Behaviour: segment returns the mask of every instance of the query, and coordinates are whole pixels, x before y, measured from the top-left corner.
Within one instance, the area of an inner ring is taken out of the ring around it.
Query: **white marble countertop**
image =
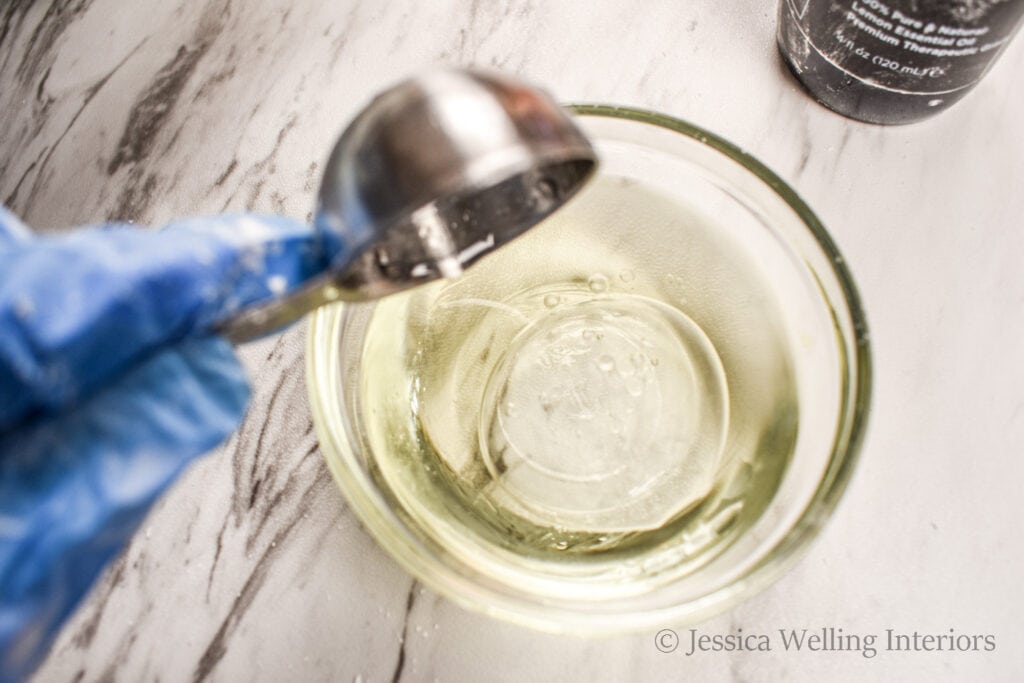
[[[876,366],[873,416],[858,472],[832,522],[791,574],[750,601],[699,627],[702,634],[836,626],[852,632],[991,633],[994,652],[766,653],[659,653],[651,633],[592,642],[540,634],[469,613],[419,587],[363,531],[331,481],[312,431],[303,375],[304,325],[242,351],[254,380],[254,400],[238,435],[192,468],[157,505],[134,540],[67,625],[36,680],[305,680],[382,681],[545,680],[1021,680],[1024,676],[1024,544],[1017,496],[1024,478],[1024,105],[1024,39],[1019,39],[972,95],[939,117],[907,127],[876,127],[843,119],[812,102],[784,70],[774,45],[774,4],[757,0],[670,2],[311,2],[204,0],[81,0],[74,2],[7,3],[0,11],[0,199],[40,230],[118,218],[154,224],[184,214],[253,210],[308,216],[322,158],[342,126],[375,90],[430,64],[498,66],[546,86],[564,100],[619,103],[657,109],[711,129],[753,153],[796,187],[829,227],[859,283],[872,331]]]

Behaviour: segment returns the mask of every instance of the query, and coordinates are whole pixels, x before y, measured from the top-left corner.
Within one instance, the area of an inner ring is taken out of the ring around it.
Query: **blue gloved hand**
[[[109,560],[122,548],[157,497],[192,459],[212,448],[232,432],[243,413],[249,393],[243,372],[228,342],[211,334],[210,327],[244,306],[293,289],[325,266],[309,227],[281,217],[234,216],[183,221],[154,232],[119,226],[92,227],[57,237],[33,237],[12,214],[0,207],[0,681],[25,679],[42,659],[59,628]]]

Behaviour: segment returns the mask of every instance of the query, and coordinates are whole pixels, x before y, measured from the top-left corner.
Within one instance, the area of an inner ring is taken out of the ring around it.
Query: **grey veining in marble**
[[[777,585],[699,629],[707,634],[837,626],[848,632],[994,633],[994,653],[733,653],[661,654],[651,633],[592,642],[539,634],[464,611],[420,587],[374,544],[349,511],[326,471],[312,430],[303,377],[304,325],[241,350],[255,387],[252,405],[236,436],[193,467],[157,505],[134,540],[67,625],[35,680],[304,680],[384,681],[483,680],[1021,680],[1024,676],[1024,631],[1017,611],[1024,602],[1024,539],[1019,528],[1019,490],[1024,477],[1024,233],[1020,228],[1024,211],[1023,40],[1019,38],[985,80],[961,103],[935,119],[908,127],[882,128],[844,120],[810,101],[785,71],[774,49],[774,3],[746,0],[541,2],[410,1],[58,0],[52,3],[10,0],[0,8],[0,199],[40,231],[119,218],[153,225],[180,215],[244,210],[309,216],[321,161],[349,117],[379,88],[430,64],[497,66],[543,84],[567,101],[613,102],[657,109],[707,127],[747,149],[792,183],[830,228],[859,282],[871,325],[876,358],[874,414],[860,468],[837,514],[805,558]]]

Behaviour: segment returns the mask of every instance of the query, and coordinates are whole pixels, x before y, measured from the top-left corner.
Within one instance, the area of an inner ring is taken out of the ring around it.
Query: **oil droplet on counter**
[[[553,308],[559,304],[561,300],[561,297],[555,294],[547,294],[543,300],[544,305],[548,308]]]

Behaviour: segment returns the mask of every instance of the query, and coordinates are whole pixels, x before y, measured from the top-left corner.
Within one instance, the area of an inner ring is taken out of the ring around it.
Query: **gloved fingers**
[[[249,394],[244,374],[229,344],[219,337],[188,341],[160,352],[64,415],[36,421],[17,432],[0,436],[0,672],[16,681],[26,677],[43,657],[63,620],[67,617],[106,564],[126,543],[158,495],[192,459],[208,451],[233,431],[243,412]]]
[[[157,232],[120,226],[82,229],[60,236],[0,241],[0,430],[12,426],[34,409],[52,412],[91,392],[164,345],[209,333],[211,326],[250,304],[289,292],[323,270],[324,262],[311,227],[283,217],[242,215],[184,220]],[[0,214],[0,221],[12,222],[10,214]]]
[[[28,242],[31,238],[31,233],[18,218],[4,207],[0,205],[0,251],[14,246],[20,243]]]

